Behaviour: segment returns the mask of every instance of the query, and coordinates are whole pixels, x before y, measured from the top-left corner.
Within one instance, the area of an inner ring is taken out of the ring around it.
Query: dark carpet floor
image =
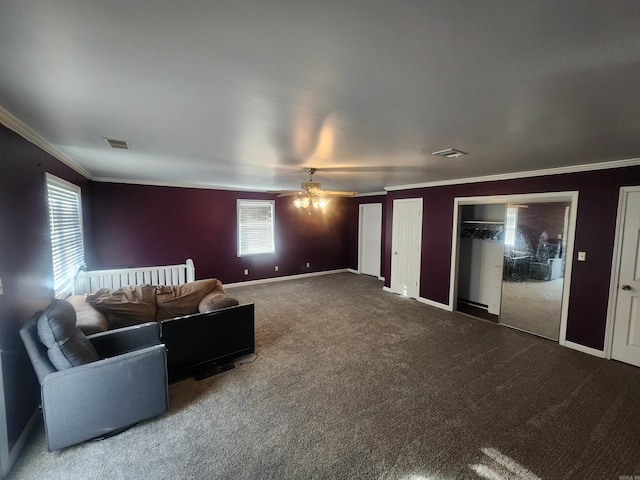
[[[617,479],[622,475],[640,475],[640,368],[601,359],[558,346],[553,342],[456,313],[447,312],[383,291],[381,282],[371,277],[345,273],[228,289],[244,303],[256,303],[256,360],[199,382],[190,379],[170,385],[170,412],[103,441],[89,442],[53,453],[47,453],[42,425],[33,434],[9,479],[312,479],[347,479],[442,480],[463,478],[510,479]]]

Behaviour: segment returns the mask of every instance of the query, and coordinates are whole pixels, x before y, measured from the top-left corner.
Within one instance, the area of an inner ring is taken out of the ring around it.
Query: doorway
[[[359,208],[359,254],[358,271],[362,274],[372,275],[379,278],[381,269],[382,241],[382,203],[373,203],[371,204],[361,204]]]
[[[463,223],[463,209],[494,209],[489,218],[474,218],[478,224],[473,227],[485,231],[481,237],[500,244],[492,249],[501,252],[499,261],[495,255],[481,257],[479,270],[492,279],[489,284],[484,279],[485,301],[477,302],[483,304],[487,313],[495,315],[491,319],[503,325],[555,340],[564,345],[566,341],[566,325],[572,256],[578,192],[559,192],[557,193],[455,198],[454,203],[454,225],[452,241],[452,278],[450,290],[450,305],[454,310],[465,311],[457,306],[469,271],[461,261],[465,260],[461,237],[466,230],[469,235],[469,223]],[[547,225],[540,232],[530,226],[541,224],[544,211],[552,209],[560,214],[554,217],[553,228]],[[488,310],[492,302],[499,301],[499,309]],[[542,321],[542,317],[553,319],[551,328]],[[528,213],[520,213],[520,232],[518,228],[517,214],[525,209]],[[554,310],[547,312],[543,310],[552,305]],[[502,215],[495,213],[501,209]]]

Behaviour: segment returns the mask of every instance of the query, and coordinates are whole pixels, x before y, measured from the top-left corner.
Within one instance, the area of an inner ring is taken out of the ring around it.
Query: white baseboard
[[[264,279],[251,280],[243,282],[238,282],[226,284],[223,284],[224,289],[239,286],[246,286],[267,283],[296,279],[310,277],[333,274],[340,273],[354,273],[349,271],[350,269],[341,269],[325,271],[307,273],[285,276],[268,278]]]
[[[453,311],[453,309],[448,305],[437,302],[421,297],[409,297],[414,298],[418,301],[425,304],[441,309],[449,311]],[[384,286],[383,291],[401,295],[396,292],[392,290],[388,287]]]
[[[453,307],[449,305],[438,302],[422,297],[418,297],[417,300],[422,303],[444,310],[452,312],[453,311]]]
[[[357,274],[361,274],[362,273],[358,270],[349,268],[347,269],[349,273]],[[381,276],[377,276],[378,280],[385,282],[385,277]]]
[[[564,346],[581,352],[595,356],[601,358],[605,358],[605,353],[603,350],[599,350],[589,347],[568,341],[564,342]]]

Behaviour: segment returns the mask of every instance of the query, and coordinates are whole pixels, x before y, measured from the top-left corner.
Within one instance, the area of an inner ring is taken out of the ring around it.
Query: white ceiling
[[[331,190],[381,191],[383,187],[601,162],[640,157],[640,3],[636,0],[502,0],[366,1],[240,0],[138,1],[0,0],[0,105],[96,179],[208,186],[256,190],[297,188],[306,177],[303,167],[318,167],[315,179]],[[429,154],[452,146],[470,154],[453,160]],[[131,151],[111,150],[102,137],[128,140]]]

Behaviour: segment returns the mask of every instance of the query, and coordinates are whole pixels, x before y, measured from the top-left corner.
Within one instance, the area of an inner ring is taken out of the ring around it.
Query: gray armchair
[[[67,350],[62,352],[62,357],[56,358],[43,342],[43,323],[47,328],[53,315],[46,316],[51,307],[44,311],[36,313],[19,331],[41,386],[41,402],[48,448],[52,451],[91,439],[108,436],[119,432],[138,422],[162,414],[168,410],[168,391],[165,347],[160,342],[159,327],[157,323],[148,323],[92,335],[75,338],[78,332],[73,315],[73,333],[57,343],[66,347],[76,340],[84,341],[94,356],[97,351],[97,357],[76,366],[70,365],[60,369],[60,361],[74,360]],[[61,310],[68,317],[69,313],[64,304],[57,303],[59,318]],[[60,329],[54,325],[54,334],[60,337]]]

